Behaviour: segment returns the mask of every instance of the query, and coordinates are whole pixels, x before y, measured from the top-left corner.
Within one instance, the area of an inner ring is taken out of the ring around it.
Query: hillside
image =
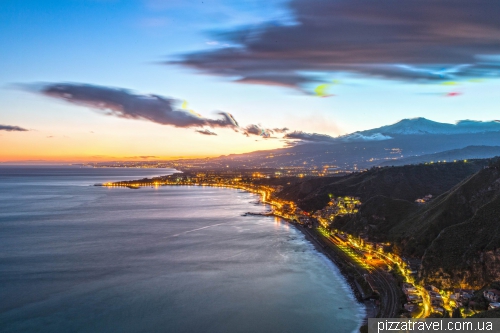
[[[331,142],[318,142],[314,143],[304,142],[292,147],[263,151],[223,156],[203,161],[204,165],[211,168],[227,168],[256,167],[277,168],[285,166],[306,167],[315,166],[321,168],[326,165],[333,166],[346,170],[356,170],[367,169],[387,161],[395,160],[409,156],[418,156],[428,154],[432,154],[455,149],[461,149],[471,145],[476,146],[486,145],[491,146],[500,146],[500,131],[496,132],[487,132],[456,134],[392,134],[390,140],[372,141],[349,141],[335,140]]]
[[[428,154],[403,158],[400,159],[387,161],[380,164],[380,166],[400,166],[404,165],[443,161],[465,160],[470,159],[478,159],[491,158],[496,156],[500,156],[500,146],[468,146],[461,149],[455,149],[433,154]]]
[[[423,257],[423,276],[430,281],[436,280],[445,285],[453,285],[462,284],[474,286],[481,286],[489,282],[500,279],[500,163],[497,163],[489,168],[481,171],[446,195],[441,199],[434,216],[426,221],[424,228],[433,230],[442,229],[429,245]],[[428,211],[421,215],[423,219],[427,215]],[[446,252],[446,259],[442,254]],[[459,211],[464,215],[455,213]]]
[[[418,198],[431,194],[436,196],[445,192],[464,179],[478,171],[487,164],[487,160],[473,160],[468,162],[446,163],[437,163],[429,165],[412,165],[397,167],[373,168],[365,172],[355,173],[343,177],[315,178],[306,180],[288,185],[279,194],[280,198],[297,202],[300,207],[307,211],[314,211],[325,206],[329,199],[329,194],[336,196],[355,196],[360,197],[363,203],[376,196],[381,196],[413,202]]]
[[[400,223],[395,228],[391,230],[391,235],[395,237],[400,237],[404,240],[406,247],[408,253],[419,256],[423,255],[422,249],[427,248],[444,229],[456,224],[463,222],[472,217],[482,207],[492,200],[491,196],[495,193],[489,189],[498,177],[494,167],[482,170],[471,177],[462,181],[451,190],[436,198],[426,205],[413,216],[411,216]]]
[[[389,241],[394,245],[393,250],[406,256],[422,259],[422,269],[419,276],[426,282],[449,288],[456,286],[480,287],[492,281],[500,280],[500,158],[487,160],[474,160],[465,162],[411,165],[400,167],[374,168],[368,171],[334,179],[309,179],[288,185],[278,194],[281,198],[296,201],[301,208],[311,211],[321,208],[330,200],[328,194],[335,196],[357,196],[361,198],[362,204],[357,214],[336,218],[333,227],[357,235],[362,234],[375,241]],[[416,204],[415,199],[431,193],[435,197],[425,204]]]
[[[454,134],[479,133],[483,132],[496,131],[500,131],[500,123],[496,121],[483,122],[481,121],[463,120],[459,121],[454,124],[436,122],[419,116],[418,118],[404,119],[394,124],[385,126],[378,128],[365,131],[357,132],[363,135],[368,136],[376,134],[388,135],[395,134],[414,134],[418,135],[433,134],[443,134],[447,135]]]

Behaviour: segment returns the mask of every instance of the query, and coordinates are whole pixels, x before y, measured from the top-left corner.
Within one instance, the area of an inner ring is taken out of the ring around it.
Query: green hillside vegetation
[[[405,200],[411,202],[428,194],[437,195],[442,194],[467,177],[475,173],[488,163],[487,160],[472,160],[467,162],[424,164],[395,167],[373,168],[367,171],[340,177],[335,177],[308,179],[288,185],[277,196],[285,200],[293,200],[305,211],[313,211],[323,208],[330,199],[329,195],[340,196],[355,196],[360,197],[362,202],[366,202],[371,198],[377,196],[384,196],[389,198]]]
[[[408,254],[419,256],[423,255],[423,251],[428,247],[445,228],[462,223],[473,217],[478,210],[493,199],[496,192],[488,189],[499,178],[495,168],[491,168],[482,170],[473,176],[461,182],[451,190],[443,194],[426,205],[419,211],[403,221],[390,231],[391,236],[400,238],[400,241],[405,243],[405,247]]]
[[[496,181],[497,189],[489,191],[495,196],[477,210],[473,216],[464,222],[455,224],[443,230],[428,248],[423,259],[424,275],[430,279],[434,278],[432,272],[439,268],[442,272],[439,280],[449,279],[451,283],[457,284],[462,282],[473,285],[481,285],[498,278],[500,273],[497,262],[497,251],[500,247],[500,182]],[[442,254],[446,253],[445,259]],[[464,274],[460,272],[468,272]]]
[[[472,216],[479,207],[484,204],[484,201],[476,197],[476,188],[486,186],[490,180],[485,177],[480,177],[476,175],[463,181],[451,190],[436,198],[426,205],[415,214],[402,221],[390,232],[391,235],[399,237],[405,240],[409,253],[419,256],[423,254],[422,248],[426,248],[437,236],[443,229],[455,224],[463,222]]]
[[[348,215],[339,217],[335,220],[335,228],[345,231],[352,234],[358,234],[361,232],[365,232],[369,234],[371,239],[375,241],[384,241],[389,240],[387,236],[391,229],[397,226],[400,222],[411,214],[417,211],[420,207],[418,204],[405,200],[391,198],[383,196],[375,196],[362,204],[360,208],[359,213],[355,216]]]
[[[470,318],[500,318],[500,308],[491,310],[488,311],[480,312],[471,316]]]
[[[467,159],[480,159],[491,158],[495,156],[500,156],[500,146],[468,146],[464,148],[449,150],[433,154],[428,154],[403,158],[384,162],[379,165],[382,166],[398,166],[423,163],[429,162],[462,160]]]
[[[500,286],[500,281],[496,281],[491,283],[486,284],[481,288],[474,291],[473,296],[469,300],[464,302],[465,310],[464,312],[466,313],[470,312],[467,310],[478,311],[487,311],[489,307],[490,301],[484,297],[484,291],[491,289],[497,289],[497,291]],[[494,311],[489,314],[495,315]]]
[[[332,179],[318,178],[305,180],[286,186],[279,195],[289,200],[295,200],[303,210],[312,211],[324,207],[331,196],[359,196],[362,204],[357,214],[337,217],[331,227],[357,235],[364,235],[375,241],[388,241],[394,244],[393,250],[403,255],[422,259],[421,277],[426,282],[449,288],[464,285],[480,287],[492,281],[500,280],[500,158],[485,160],[475,160],[466,162],[412,165],[403,167],[375,168],[365,172]],[[430,193],[434,196],[427,204],[415,204],[415,199],[422,197]]]

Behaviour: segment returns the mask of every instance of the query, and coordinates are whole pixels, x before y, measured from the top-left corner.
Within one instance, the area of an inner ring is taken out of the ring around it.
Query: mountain
[[[357,170],[369,168],[385,162],[412,156],[419,156],[429,154],[434,154],[449,150],[462,149],[469,146],[500,146],[500,123],[494,122],[482,122],[460,121],[456,125],[436,123],[423,118],[403,120],[395,124],[367,131],[359,132],[327,141],[310,143],[306,142],[290,147],[272,150],[224,156],[204,161],[204,163],[212,163],[212,167],[260,167],[277,168],[285,166],[302,167],[314,167],[321,168],[326,165],[344,170]]]
[[[494,121],[484,122],[480,121],[464,120],[459,121],[455,124],[442,123],[436,122],[420,117],[421,118],[404,119],[394,124],[385,126],[378,128],[365,131],[356,132],[350,135],[358,134],[367,137],[378,135],[390,136],[395,134],[406,135],[444,134],[448,135],[455,134],[480,133],[487,132],[496,132],[500,131],[500,122]]]
[[[422,268],[421,277],[431,283],[435,282],[446,287],[461,285],[480,287],[490,282],[500,279],[500,160],[458,184],[449,191],[440,196],[423,209],[396,227],[393,232],[402,236],[404,246],[407,250],[411,250],[411,246],[425,246],[425,251],[422,256]]]
[[[336,170],[353,171],[367,169],[387,161],[391,161],[412,156],[418,156],[465,148],[469,146],[500,146],[500,122],[459,121],[455,124],[444,124],[421,118],[403,120],[395,124],[366,131],[357,132],[347,135],[335,138],[324,135],[318,135],[295,132],[291,137],[305,139],[293,146],[272,150],[258,151],[241,154],[233,154],[210,159],[177,161],[180,168],[191,166],[216,169],[227,168],[271,168],[290,167],[310,169],[317,168],[321,170],[325,167]],[[313,138],[314,142],[304,141]]]
[[[304,179],[286,186],[277,194],[280,198],[296,201],[301,208],[307,211],[314,211],[324,207],[329,200],[329,196],[359,196],[362,203],[357,214],[338,217],[334,220],[332,227],[357,235],[361,235],[375,241],[390,242],[393,251],[404,256],[421,260],[419,278],[425,282],[446,288],[451,288],[460,286],[478,288],[500,279],[500,158],[483,160],[474,160],[466,162],[412,165],[380,168],[342,177]],[[433,198],[425,204],[417,204],[414,200],[428,194],[432,194]]]
[[[312,212],[324,207],[330,199],[330,195],[339,196],[359,196],[362,202],[367,202],[374,197],[384,197],[396,200],[401,200],[413,203],[417,199],[429,194],[436,196],[446,192],[466,178],[472,175],[488,165],[489,160],[472,160],[466,162],[411,165],[396,167],[373,168],[364,172],[355,173],[340,177],[318,177],[292,182],[288,179],[264,180],[273,185],[285,185],[283,189],[278,195],[280,199],[295,201],[303,210]]]
[[[489,158],[497,156],[500,156],[500,146],[468,146],[461,149],[455,149],[433,154],[427,154],[419,156],[415,156],[392,160],[381,163],[380,166],[399,166],[413,164],[425,163],[443,161],[465,160],[472,159],[480,159]]]

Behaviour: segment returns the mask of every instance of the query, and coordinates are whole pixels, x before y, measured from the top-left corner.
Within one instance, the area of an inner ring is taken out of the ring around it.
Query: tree
[[[463,318],[461,313],[460,308],[456,308],[453,310],[452,317],[453,318]]]

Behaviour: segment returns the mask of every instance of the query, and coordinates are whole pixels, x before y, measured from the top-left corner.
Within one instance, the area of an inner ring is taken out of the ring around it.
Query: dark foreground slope
[[[357,196],[361,198],[362,203],[358,214],[336,218],[333,227],[358,235],[364,235],[373,240],[390,242],[394,244],[393,250],[404,255],[422,259],[421,279],[446,287],[465,285],[479,287],[489,282],[500,279],[500,158],[490,160],[476,160],[468,162],[408,166],[377,169],[336,179],[312,180],[307,180],[286,186],[279,195],[288,200],[296,200],[303,209],[316,210],[328,202],[330,193],[334,196]],[[415,203],[414,200],[428,194],[434,195],[432,200],[424,205]]]
[[[469,159],[482,159],[491,158],[495,156],[500,156],[500,146],[488,146],[482,145],[480,146],[468,146],[464,148],[449,150],[437,153],[403,158],[395,160],[391,160],[381,163],[380,166],[401,166],[406,165],[442,161],[466,160]]]
[[[388,198],[404,200],[411,202],[428,194],[436,196],[445,192],[467,177],[478,171],[488,164],[487,160],[473,160],[468,162],[446,163],[440,163],[425,165],[411,165],[400,167],[373,168],[365,172],[357,173],[342,177],[316,178],[308,179],[286,185],[283,190],[279,193],[279,197],[286,200],[292,200],[298,203],[299,207],[307,211],[313,211],[323,208],[330,199],[329,195],[340,196],[356,196],[361,198],[362,202],[366,202],[370,199],[377,196],[383,196]]]
[[[401,238],[404,243],[407,250],[410,254],[423,255],[423,253],[417,249],[418,246],[426,248],[443,232],[448,228],[466,221],[471,218],[496,198],[496,188],[500,183],[496,182],[499,177],[496,166],[492,166],[482,170],[470,177],[462,181],[453,188],[422,207],[418,212],[403,220],[389,232],[392,236]]]
[[[422,265],[423,269],[422,275],[429,281],[436,281],[445,286],[452,286],[461,284],[480,287],[492,281],[500,280],[500,161],[486,169],[481,171],[446,195],[441,196],[441,203],[431,211],[436,214],[423,223],[424,219],[431,210],[426,211],[413,221],[424,225],[419,229],[431,229],[435,232],[442,228],[424,252]],[[459,215],[456,211],[464,213]]]

